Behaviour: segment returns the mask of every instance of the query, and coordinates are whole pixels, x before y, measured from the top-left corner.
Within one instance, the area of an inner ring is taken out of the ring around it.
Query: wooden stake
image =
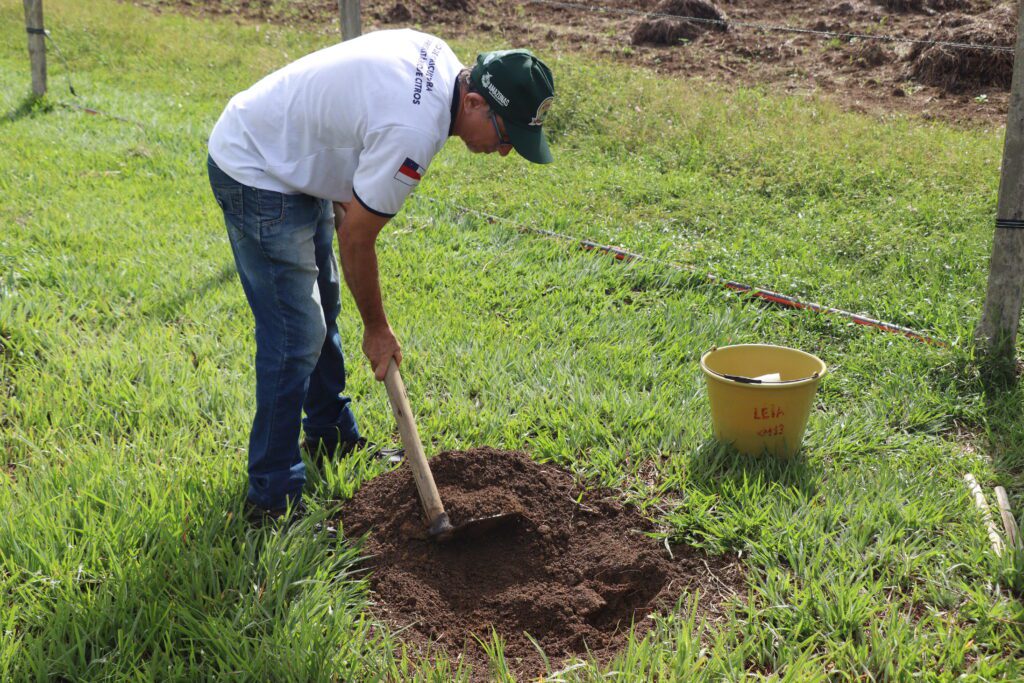
[[[28,38],[28,48],[31,64],[32,88],[35,96],[40,97],[45,94],[47,87],[46,55],[43,16],[42,0],[23,0]]]
[[[1021,3],[1008,117],[1006,127],[998,200],[996,226],[991,255],[987,291],[981,319],[975,331],[975,342],[983,354],[1002,366],[1012,367],[1024,293],[1024,3]]]
[[[974,497],[974,503],[981,513],[986,526],[993,550],[997,556],[1001,556],[1003,549],[1003,543],[995,523],[991,514],[989,506],[986,500],[982,489],[974,477],[971,473],[965,473],[964,478]]]
[[[1008,541],[1009,546],[1013,549],[1018,551],[1022,549],[1020,535],[1017,523],[1011,512],[1008,496],[1004,487],[998,486],[994,489],[996,494],[998,507],[1002,520]]]

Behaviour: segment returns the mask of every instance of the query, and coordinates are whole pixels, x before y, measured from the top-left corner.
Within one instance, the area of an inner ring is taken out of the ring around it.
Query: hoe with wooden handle
[[[393,358],[389,360],[385,381],[390,403],[398,425],[406,456],[413,473],[415,483],[429,527],[429,535],[437,541],[449,541],[457,538],[478,537],[499,527],[514,523],[522,519],[519,513],[499,514],[471,520],[458,526],[453,527],[443,506],[423,449],[405,388],[396,364]]]

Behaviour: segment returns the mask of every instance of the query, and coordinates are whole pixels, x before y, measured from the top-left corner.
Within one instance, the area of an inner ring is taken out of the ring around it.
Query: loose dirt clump
[[[371,2],[363,2],[362,10],[389,28],[404,27],[421,23],[431,23],[436,22],[441,25],[464,24],[476,15],[476,7],[467,0],[400,0],[391,4],[389,0],[383,3]]]
[[[875,0],[875,4],[882,6],[889,10],[897,12],[917,12],[934,13],[938,11],[961,10],[969,10],[971,7],[971,0]]]
[[[979,49],[965,49],[942,45],[915,45],[909,56],[911,63],[910,76],[923,83],[940,87],[949,92],[961,92],[977,86],[992,86],[1007,90],[1010,86],[1014,60],[1013,53]],[[947,15],[940,22],[938,27],[926,36],[925,40],[954,43],[1014,47],[1017,13],[1010,5],[1001,5],[974,17],[956,14]]]
[[[634,28],[631,39],[633,44],[679,45],[681,41],[690,41],[694,40],[709,30],[724,32],[728,29],[726,23],[714,23],[727,21],[726,15],[711,3],[704,0],[663,0],[655,8],[651,16],[640,23]],[[688,19],[678,19],[659,15],[670,15],[681,17],[691,17],[710,21],[695,21]]]
[[[888,62],[893,61],[894,57],[892,51],[888,50],[877,42],[860,42],[853,50],[853,60],[856,65],[862,68],[871,68],[879,66]]]
[[[861,2],[849,0],[843,0],[827,8],[827,14],[840,17],[863,16],[867,16],[876,17],[875,10]]]
[[[440,7],[446,10],[452,11],[465,12],[470,10],[470,5],[468,0],[436,0],[435,4]]]
[[[443,649],[451,660],[471,664],[476,680],[489,680],[487,656],[475,637],[490,643],[492,629],[504,640],[506,661],[517,677],[536,676],[545,673],[544,661],[526,634],[535,639],[555,667],[569,657],[609,659],[625,644],[632,623],[640,635],[651,627],[647,615],[657,610],[671,610],[679,600],[698,596],[697,617],[713,623],[724,616],[725,602],[744,593],[743,573],[735,560],[705,555],[687,546],[669,548],[647,535],[655,530],[651,522],[608,490],[581,489],[570,474],[554,466],[535,463],[524,453],[483,449],[442,453],[430,460],[433,474],[453,525],[469,519],[506,512],[520,512],[522,523],[481,538],[440,543],[424,539],[420,506],[410,469],[405,466],[367,482],[341,510],[342,528],[349,539],[367,534],[364,549],[366,567],[370,570],[375,615],[400,632],[402,640],[425,653]]]
[[[405,4],[398,2],[383,14],[383,19],[388,23],[402,23],[410,21],[413,17],[411,12]]]

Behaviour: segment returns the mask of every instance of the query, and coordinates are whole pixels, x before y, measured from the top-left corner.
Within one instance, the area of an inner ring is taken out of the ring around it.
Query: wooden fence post
[[[980,323],[975,331],[975,341],[983,355],[1001,367],[1012,367],[1024,293],[1024,2],[1019,18],[1009,109],[1005,136],[996,220],[986,298]]]
[[[31,64],[32,86],[34,95],[39,97],[45,94],[47,87],[46,56],[42,0],[23,0],[28,38],[28,47]]]
[[[358,37],[361,33],[360,0],[338,0],[341,31],[343,41]]]

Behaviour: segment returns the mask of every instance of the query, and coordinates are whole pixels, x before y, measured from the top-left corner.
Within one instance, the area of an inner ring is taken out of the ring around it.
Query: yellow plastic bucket
[[[827,371],[826,364],[814,355],[792,348],[761,344],[744,344],[712,349],[703,355],[700,364],[706,378],[715,438],[746,454],[757,455],[767,452],[780,457],[794,456],[800,448],[818,384]]]

